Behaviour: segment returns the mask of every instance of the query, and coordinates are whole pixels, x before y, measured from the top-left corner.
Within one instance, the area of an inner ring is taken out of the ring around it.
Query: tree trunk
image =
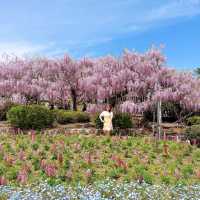
[[[85,112],[87,110],[87,106],[85,102],[83,102],[82,112]]]
[[[72,109],[73,111],[77,111],[77,98],[76,91],[73,89],[71,89],[72,105]]]
[[[50,110],[54,110],[54,104],[50,104]]]

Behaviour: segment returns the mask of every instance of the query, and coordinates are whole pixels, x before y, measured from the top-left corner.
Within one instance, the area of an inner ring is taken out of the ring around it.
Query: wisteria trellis
[[[166,66],[165,58],[159,49],[152,48],[146,52],[141,54],[134,51],[125,50],[120,57],[107,56],[93,59],[89,58],[85,58],[78,60],[73,59],[67,55],[62,58],[55,59],[47,58],[30,58],[22,59],[18,58],[12,59],[8,59],[0,63],[0,90],[1,104],[9,99],[15,102],[24,103],[47,101],[53,104],[56,103],[65,104],[66,100],[72,99],[73,105],[73,109],[76,110],[77,102],[82,101],[87,102],[88,106],[88,111],[94,111],[101,109],[101,105],[95,105],[99,101],[104,101],[105,99],[120,98],[124,100],[120,104],[120,109],[125,112],[137,113],[145,110],[160,100],[164,101],[170,101],[178,103],[185,109],[195,111],[200,109],[200,80],[192,76],[192,74],[184,72],[179,72]],[[136,101],[133,99],[140,99],[140,101]]]

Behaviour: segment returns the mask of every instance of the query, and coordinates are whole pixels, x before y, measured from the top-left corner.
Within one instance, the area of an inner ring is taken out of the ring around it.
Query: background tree
[[[200,67],[198,67],[195,71],[195,72],[198,76],[199,78],[200,76]]]
[[[24,104],[41,103],[41,101],[48,101],[51,105],[58,104],[65,108],[66,102],[71,100],[73,110],[77,110],[77,104],[84,102],[88,104],[87,111],[93,111],[104,108],[105,103],[115,103],[117,108],[124,112],[137,113],[142,113],[150,108],[155,107],[156,102],[170,102],[179,105],[182,110],[195,111],[200,110],[200,80],[189,73],[178,72],[166,66],[166,60],[159,48],[150,48],[146,53],[141,53],[125,50],[122,55],[118,57],[110,56],[106,56],[94,59],[85,58],[78,60],[73,59],[68,55],[57,59],[45,58],[32,58],[26,59],[12,58],[0,63],[0,101],[3,102],[9,100]]]

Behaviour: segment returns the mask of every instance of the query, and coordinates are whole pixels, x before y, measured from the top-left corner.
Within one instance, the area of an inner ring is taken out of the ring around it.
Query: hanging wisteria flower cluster
[[[44,58],[8,59],[0,62],[0,103],[2,104],[7,100],[23,104],[30,103],[37,103],[43,101],[47,101],[52,104],[58,103],[63,105],[70,100],[75,110],[79,102],[84,102],[88,104],[88,111],[94,112],[102,107],[102,105],[94,106],[114,99],[123,112],[139,113],[144,111],[153,105],[159,100],[166,102],[172,102],[179,103],[184,109],[196,111],[200,109],[200,80],[196,78],[189,73],[182,72],[178,72],[166,66],[165,58],[159,49],[153,48],[142,54],[132,51],[125,50],[120,57],[107,56],[95,59],[85,58],[78,60],[73,59],[67,55],[62,58],[56,59]]]

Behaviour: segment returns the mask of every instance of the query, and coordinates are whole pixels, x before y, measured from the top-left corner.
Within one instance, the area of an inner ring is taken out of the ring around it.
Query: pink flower
[[[19,158],[21,161],[25,160],[25,155],[24,151],[20,150],[19,155],[18,153]]]
[[[60,163],[64,162],[63,161],[63,155],[60,153],[57,154],[57,159],[59,162]]]
[[[62,141],[59,141],[60,144],[62,149],[66,148],[65,147],[65,145],[64,141],[60,140]]]
[[[52,164],[46,164],[45,168],[44,169],[45,172],[47,176],[51,177],[55,177],[57,172],[56,166]]]
[[[85,160],[87,164],[92,164],[92,156],[91,152],[87,153],[86,153],[84,157],[84,161]]]
[[[3,146],[4,145],[0,144],[0,152],[4,151],[3,150]]]
[[[14,164],[14,159],[9,155],[5,155],[4,157],[4,161],[10,166],[12,166],[13,162]]]
[[[75,143],[74,146],[75,150],[78,151],[82,148],[81,147],[80,143]]]
[[[52,144],[51,147],[51,152],[54,153],[57,151],[57,145],[56,144]]]
[[[4,176],[0,176],[0,185],[7,185],[7,180]]]
[[[46,161],[43,159],[42,161],[41,159],[40,165],[42,169],[45,169],[46,165]]]
[[[68,180],[72,179],[73,174],[72,171],[73,170],[69,170],[65,173],[67,174],[65,175],[67,179],[70,179]]]
[[[92,172],[89,168],[88,170],[86,170],[85,174],[86,178],[90,178],[92,176]]]
[[[18,180],[21,184],[25,184],[27,182],[28,178],[28,173],[25,169],[21,169],[23,170],[19,171],[17,178],[17,182]]]
[[[113,155],[112,154],[111,159],[116,163],[114,164],[118,167],[124,168],[123,169],[127,170],[128,166],[128,164],[123,160],[117,156]]]
[[[31,141],[34,142],[35,140],[36,134],[34,130],[32,130],[31,133]]]

